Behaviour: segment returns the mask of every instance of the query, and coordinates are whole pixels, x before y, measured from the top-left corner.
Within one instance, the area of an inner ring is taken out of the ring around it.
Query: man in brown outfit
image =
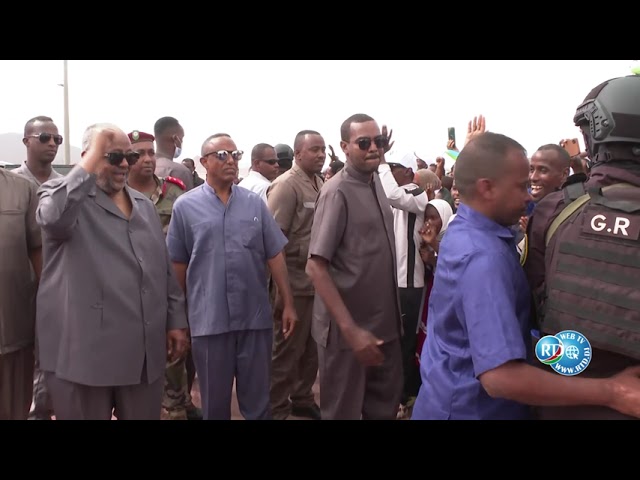
[[[36,222],[35,215],[37,204],[36,187],[29,180],[0,168],[0,266],[0,348],[0,420],[27,420],[32,398],[32,387],[34,366],[35,306],[36,283],[31,274],[32,267],[38,281],[41,273],[41,240],[40,229]]]
[[[274,339],[272,363],[271,394],[272,418],[285,420],[290,414],[320,420],[320,410],[315,402],[312,390],[318,371],[317,346],[311,335],[311,321],[315,289],[305,271],[316,200],[323,183],[319,176],[326,158],[326,148],[324,139],[317,131],[303,130],[297,134],[294,144],[295,162],[292,168],[275,179],[267,191],[268,206],[278,224],[288,240],[285,250],[285,257],[299,323],[291,336],[285,340],[281,327],[283,308],[282,299],[275,284],[271,282],[272,297],[274,301]]]
[[[389,141],[374,119],[364,114],[357,114],[348,118],[341,126],[341,146],[347,160],[345,167],[324,186],[318,198],[311,235],[307,271],[316,290],[312,327],[312,334],[318,345],[321,409],[322,419],[396,419],[403,383],[403,370],[400,344],[401,322],[397,282],[393,217],[390,205],[376,172]]]

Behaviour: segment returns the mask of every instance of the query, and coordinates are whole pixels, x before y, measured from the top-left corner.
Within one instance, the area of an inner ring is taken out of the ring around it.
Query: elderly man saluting
[[[126,172],[139,158],[126,134],[114,125],[97,124],[84,131],[82,160],[66,177],[47,181],[40,189],[36,220],[42,228],[44,265],[37,301],[37,334],[39,338],[40,367],[45,373],[57,419],[110,419],[113,411],[119,419],[160,419],[166,360],[184,355],[187,347],[185,301],[170,264],[161,224],[152,202],[142,194],[126,186]]]

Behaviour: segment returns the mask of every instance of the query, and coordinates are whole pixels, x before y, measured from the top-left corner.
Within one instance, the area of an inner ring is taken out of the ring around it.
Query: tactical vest
[[[640,360],[640,188],[625,183],[586,191],[584,184],[572,184],[564,188],[565,207],[547,231],[545,263],[546,269],[544,301],[541,310],[541,329],[546,334],[554,334],[564,330],[576,330],[585,336],[593,347],[635,358]]]

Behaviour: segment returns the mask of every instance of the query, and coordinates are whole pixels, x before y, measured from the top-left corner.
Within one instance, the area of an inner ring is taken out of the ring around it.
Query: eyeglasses
[[[363,138],[356,139],[356,142],[361,150],[366,151],[369,149],[372,143],[372,139],[368,137]],[[388,138],[382,135],[374,137],[373,141],[378,149],[385,148],[388,144]]]
[[[279,163],[279,160],[275,159],[271,159],[267,160],[261,160],[264,162],[270,165],[275,165]]]
[[[41,133],[39,134],[35,134],[29,135],[26,137],[38,138],[41,143],[45,144],[47,143],[53,138],[55,144],[60,146],[63,142],[63,138],[61,135],[57,135],[46,133]]]
[[[230,154],[234,161],[239,161],[242,157],[244,152],[241,150],[229,151],[231,150],[220,150],[215,152],[210,152],[202,156],[202,159],[211,155],[216,155],[219,160],[225,162]]]
[[[110,152],[104,155],[104,157],[107,158],[108,162],[112,165],[116,166],[121,164],[122,160],[126,158],[127,161],[130,166],[135,164],[139,159],[141,155],[137,152],[130,152],[126,153],[118,152]]]

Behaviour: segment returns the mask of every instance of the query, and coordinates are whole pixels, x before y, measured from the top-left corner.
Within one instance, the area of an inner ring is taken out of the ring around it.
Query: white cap
[[[406,168],[411,168],[414,172],[417,171],[417,157],[413,152],[405,153],[400,152],[399,154],[395,154],[391,159],[387,160],[387,163],[392,164],[396,164],[404,166]]]

